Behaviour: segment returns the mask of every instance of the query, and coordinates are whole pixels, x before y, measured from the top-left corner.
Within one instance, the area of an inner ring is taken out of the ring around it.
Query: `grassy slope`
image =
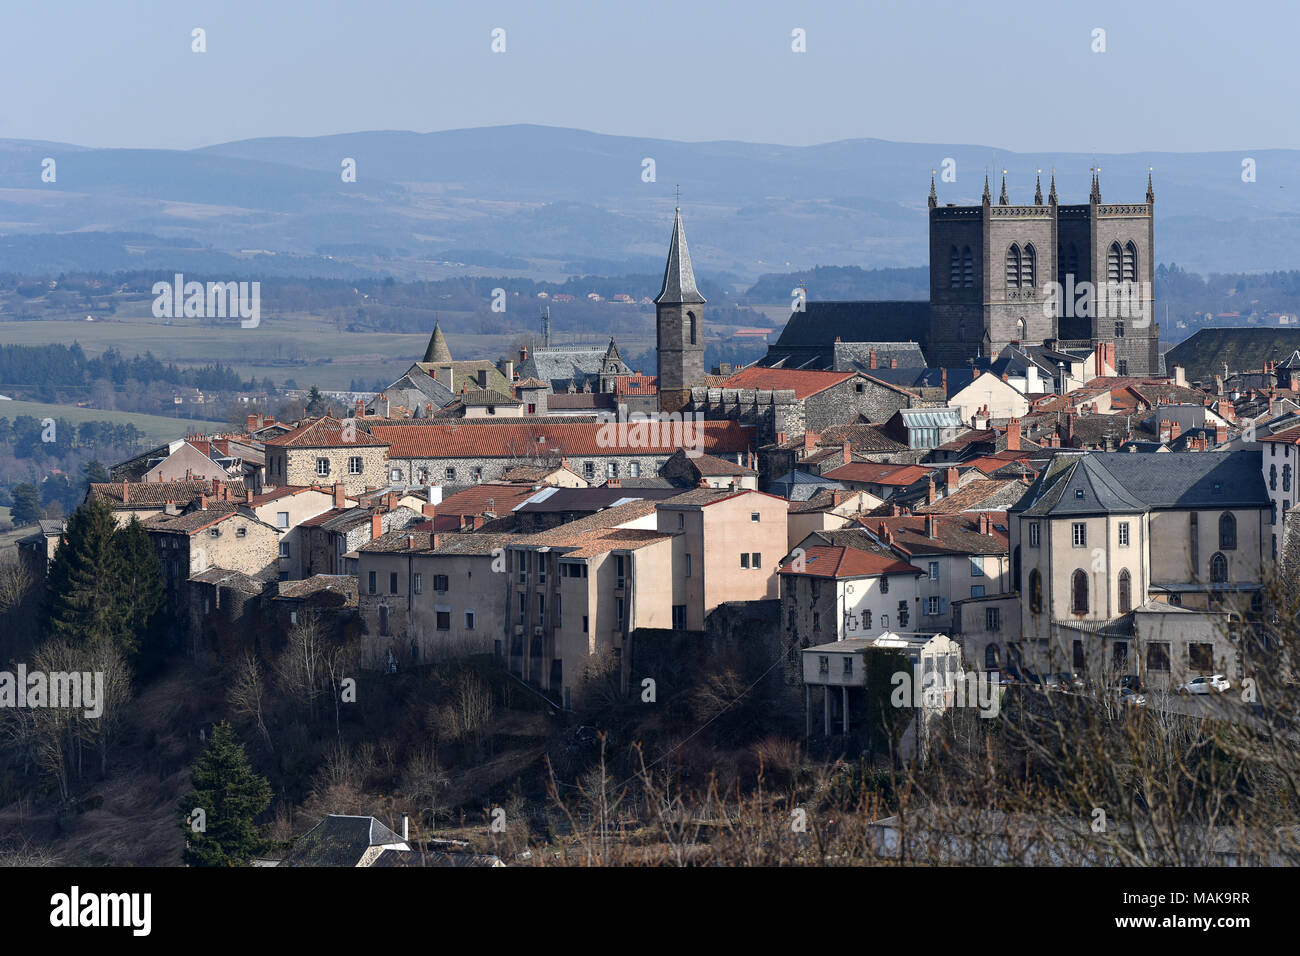
[[[174,418],[170,417],[73,406],[21,401],[0,401],[0,417],[8,418],[11,422],[19,416],[27,415],[42,419],[48,417],[70,421],[77,424],[89,421],[107,421],[117,424],[132,424],[139,429],[154,443],[160,443],[183,437],[187,432],[225,431],[230,427],[223,422]]]

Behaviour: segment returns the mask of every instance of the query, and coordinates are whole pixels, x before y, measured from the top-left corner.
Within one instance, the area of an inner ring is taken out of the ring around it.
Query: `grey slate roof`
[[[548,383],[554,393],[565,393],[572,381],[580,390],[588,382],[594,390],[598,387],[600,374],[609,348],[597,346],[572,348],[544,348],[535,350],[516,368],[521,378],[536,378]]]
[[[291,850],[281,862],[279,866],[356,866],[368,849],[373,846],[404,843],[401,837],[372,816],[329,815],[321,823],[298,839]]]
[[[671,242],[662,287],[655,300],[655,304],[703,304],[707,302],[697,289],[691,260],[684,233],[679,207],[676,211]]]
[[[860,371],[875,375],[881,371],[919,370],[926,366],[926,359],[919,345],[914,342],[833,342],[833,371]],[[876,368],[871,368],[871,354],[874,350],[876,357]],[[897,363],[897,369],[890,369],[891,361]],[[910,384],[905,382],[895,382],[894,384]]]
[[[834,368],[835,339],[848,342],[915,344],[923,350],[927,342],[930,320],[930,305],[928,301],[807,301],[804,311],[792,313],[777,342],[770,346],[767,353],[757,364],[766,367],[800,368],[830,370]]]
[[[845,487],[842,483],[800,470],[795,470],[773,480],[767,490],[771,494],[780,496],[792,501],[805,501],[822,489],[841,489]]]
[[[1041,474],[1014,509],[1028,515],[1073,515],[1144,512],[1149,509],[1229,508],[1233,507],[1264,508],[1270,504],[1261,470],[1260,451],[1241,450],[1229,452],[1170,453],[1158,455],[1113,453],[1060,456]]]

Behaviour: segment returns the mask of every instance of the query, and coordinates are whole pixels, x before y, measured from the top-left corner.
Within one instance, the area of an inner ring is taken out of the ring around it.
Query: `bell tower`
[[[658,387],[660,411],[678,412],[689,403],[691,386],[704,383],[703,308],[706,301],[697,288],[683,227],[679,206],[676,213],[662,288],[655,300],[657,327]]]

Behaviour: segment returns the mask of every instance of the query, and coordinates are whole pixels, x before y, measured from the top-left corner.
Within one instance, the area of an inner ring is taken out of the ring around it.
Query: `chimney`
[[[981,512],[979,516],[979,533],[983,535],[991,535],[990,520],[988,512]]]
[[[852,460],[851,442],[845,441],[842,447],[843,455],[843,464],[849,464]]]
[[[959,474],[958,470],[955,466],[951,466],[946,469],[946,494],[950,495],[956,492],[959,484]]]
[[[1175,365],[1173,369],[1174,375],[1174,384],[1177,386],[1186,387],[1186,382],[1185,369],[1180,365]]]
[[[344,485],[339,482],[335,482],[332,489],[333,495],[333,507],[337,509],[343,509],[345,505]]]
[[[712,486],[710,486],[707,478],[702,475],[696,487],[703,488],[708,488]]]
[[[1005,383],[1009,383],[1009,377],[1008,373],[1004,371],[1001,376],[1001,380]]]
[[[365,417],[365,402],[361,399],[356,399],[354,405],[354,417],[359,419]]]
[[[214,500],[220,500],[220,490],[221,486],[218,478],[214,477],[212,480],[212,496]]]
[[[621,479],[617,478],[609,478],[606,482],[606,487],[621,488]]]
[[[509,382],[513,382],[517,379],[514,370],[514,362],[511,360],[503,360],[500,370],[504,378]]]
[[[129,482],[125,480],[122,483],[122,500],[124,504],[129,503]]]
[[[804,432],[804,446],[805,452],[815,449],[819,435],[816,433],[809,430]]]
[[[248,414],[246,420],[246,425],[247,431],[251,432],[257,429],[258,416],[254,414]]]
[[[437,505],[432,503],[426,503],[421,506],[423,515],[431,519],[435,519],[437,514]]]
[[[878,368],[878,357],[875,349],[871,348],[869,352],[869,369],[874,370]]]
[[[890,362],[890,369],[897,369],[898,367],[897,358],[891,357]]]
[[[1271,418],[1274,414],[1274,398],[1272,394],[1269,395],[1268,413]]]
[[[784,444],[787,439],[787,432],[776,432],[776,444]]]
[[[946,393],[947,389],[947,380],[946,367],[940,369],[941,373],[941,387]]]
[[[1066,413],[1066,440],[1072,443],[1074,435],[1074,414],[1072,411]]]
[[[521,365],[527,360],[528,356],[528,350],[526,345],[520,347],[519,354],[519,362]]]
[[[415,546],[415,538],[414,534],[408,533],[407,538],[407,550],[414,550]]]
[[[398,496],[395,491],[389,491],[384,497],[384,505],[385,509],[391,511],[397,506]]]
[[[383,520],[382,513],[376,510],[371,515],[371,540],[375,540],[383,534]]]
[[[436,550],[439,546],[439,535],[436,533],[432,533],[430,540],[430,548]]]
[[[933,539],[937,537],[937,521],[935,515],[927,515],[925,518],[925,532],[927,538]]]
[[[934,504],[937,499],[936,487],[932,474],[927,481],[927,504]]]
[[[1011,418],[1008,423],[1006,433],[1006,449],[1009,451],[1017,451],[1021,450],[1021,421],[1017,418]]]
[[[200,493],[199,498],[199,510],[207,510],[208,499],[206,493]]]
[[[897,517],[901,514],[900,509],[898,504],[895,502],[891,504],[891,516]]]
[[[404,842],[408,840],[409,836],[409,816],[403,813],[402,820],[402,839]]]
[[[1181,424],[1177,421],[1170,421],[1169,434],[1170,441],[1177,439],[1181,433]]]

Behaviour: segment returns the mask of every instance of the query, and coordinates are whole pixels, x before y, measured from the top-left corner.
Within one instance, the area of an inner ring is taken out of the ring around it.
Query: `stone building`
[[[355,495],[366,489],[388,484],[388,443],[361,428],[356,420],[344,421],[327,416],[304,423],[289,432],[266,441],[266,488],[332,483],[341,483],[347,495]]]
[[[705,299],[698,291],[679,209],[676,209],[672,237],[662,287],[655,300],[657,339],[659,409],[665,412],[679,412],[691,399],[691,388],[704,382],[705,373],[704,358],[703,320]]]

